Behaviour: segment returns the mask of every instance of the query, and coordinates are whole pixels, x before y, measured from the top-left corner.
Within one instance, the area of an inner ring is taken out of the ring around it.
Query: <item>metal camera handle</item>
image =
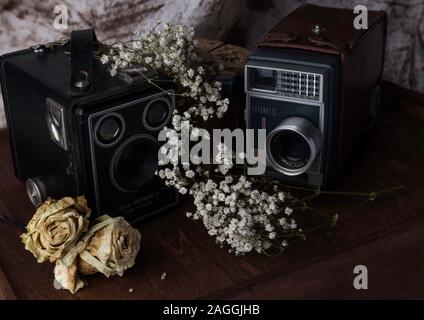
[[[88,29],[84,30],[78,30],[72,32],[70,41],[71,63],[70,86],[70,94],[73,96],[79,96],[86,95],[92,92],[94,88],[93,85],[93,54],[94,48],[97,43],[96,35],[94,29]]]

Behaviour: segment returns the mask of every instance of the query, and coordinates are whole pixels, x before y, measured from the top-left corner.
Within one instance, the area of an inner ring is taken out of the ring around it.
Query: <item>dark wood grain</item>
[[[334,189],[349,191],[380,190],[398,185],[405,185],[404,189],[377,199],[366,205],[357,207],[359,200],[353,197],[323,196],[313,202],[314,206],[330,212],[338,212],[340,216],[339,224],[329,233],[315,233],[309,236],[307,241],[296,244],[283,255],[276,258],[254,255],[235,257],[217,246],[201,224],[187,219],[183,214],[190,206],[189,199],[184,200],[180,207],[157,217],[140,226],[142,234],[142,248],[134,268],[126,272],[124,276],[107,279],[101,275],[88,276],[89,286],[74,295],[62,290],[56,290],[53,285],[53,267],[50,263],[38,264],[29,252],[25,251],[19,237],[21,231],[11,226],[0,223],[0,277],[0,297],[24,299],[90,299],[233,298],[424,298],[423,281],[424,182],[423,176],[424,152],[424,109],[406,102],[383,109],[376,127],[362,146]],[[24,184],[14,177],[7,133],[3,130],[0,134],[0,211],[25,224],[35,211],[25,196]],[[370,289],[361,293],[353,289],[353,267],[358,264],[368,265],[370,274]],[[161,274],[167,273],[166,280],[161,280]]]
[[[12,288],[6,275],[0,266],[0,300],[16,300],[16,296]]]
[[[344,252],[331,258],[331,260],[324,260],[301,269],[279,275],[267,281],[258,282],[237,292],[232,292],[228,297],[235,299],[260,299],[264,297],[276,297],[289,299],[294,297],[299,298],[305,297],[315,299],[342,299],[347,298],[370,299],[407,299],[412,297],[424,299],[424,290],[422,286],[424,282],[424,274],[421,269],[424,264],[424,253],[422,249],[424,245],[424,225],[420,222],[418,225],[383,237],[359,247]],[[365,265],[368,270],[369,281],[367,290],[356,290],[353,286],[353,280],[356,275],[353,274],[353,267],[358,264]],[[413,262],[417,267],[411,267]]]

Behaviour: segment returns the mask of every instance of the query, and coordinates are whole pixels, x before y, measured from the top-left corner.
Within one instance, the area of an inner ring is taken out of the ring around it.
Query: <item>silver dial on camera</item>
[[[289,176],[296,176],[304,173],[310,168],[321,148],[321,134],[318,128],[308,120],[300,117],[289,117],[284,120],[274,129],[270,133],[267,137],[267,158],[270,166],[277,171]]]
[[[47,198],[46,189],[45,183],[43,182],[42,178],[38,177],[34,177],[26,180],[25,185],[28,197],[34,206],[38,206],[39,205]]]

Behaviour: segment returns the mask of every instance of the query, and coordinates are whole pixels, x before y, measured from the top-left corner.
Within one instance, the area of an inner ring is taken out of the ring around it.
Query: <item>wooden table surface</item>
[[[38,264],[30,253],[25,250],[19,239],[20,231],[13,227],[0,223],[0,299],[120,299],[197,298],[291,298],[295,299],[308,298],[424,298],[424,169],[424,108],[413,103],[388,98],[391,106],[384,109],[375,129],[347,172],[333,189],[349,191],[361,191],[380,190],[398,185],[405,185],[404,189],[393,194],[382,197],[371,203],[353,210],[341,211],[342,207],[355,207],[359,200],[354,198],[329,196],[321,197],[316,204],[332,212],[341,212],[339,222],[331,234],[315,233],[308,237],[308,241],[300,242],[277,258],[255,255],[236,257],[219,248],[200,223],[189,220],[184,215],[185,208],[189,207],[189,201],[183,202],[179,208],[157,217],[141,226],[142,238],[142,248],[134,268],[126,272],[124,276],[107,279],[101,274],[87,277],[90,286],[73,295],[63,290],[56,290],[53,285],[53,264]],[[23,183],[17,180],[13,174],[7,132],[3,130],[0,134],[0,211],[24,224],[29,220],[34,210],[26,196]],[[356,265],[365,265],[368,269],[369,289],[358,291],[353,288],[353,270]],[[166,271],[166,280],[161,280],[161,276]]]

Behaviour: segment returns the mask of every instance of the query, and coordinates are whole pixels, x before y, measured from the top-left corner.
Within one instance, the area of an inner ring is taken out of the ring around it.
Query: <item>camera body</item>
[[[383,67],[386,26],[386,15],[381,12],[368,11],[370,24],[368,29],[355,29],[353,23],[355,16],[352,10],[321,7],[307,4],[300,7],[280,22],[274,29],[270,31],[251,54],[245,68],[246,115],[246,129],[266,129],[267,135],[265,147],[254,144],[255,151],[266,157],[267,164],[266,175],[296,184],[324,187],[332,183],[343,166],[351,157],[357,144],[374,123],[379,105],[380,85]]]
[[[157,89],[134,71],[112,78],[106,67],[92,60],[92,90],[86,94],[76,95],[70,94],[70,83],[71,65],[68,45],[59,45],[51,48],[43,48],[41,53],[33,48],[1,56],[1,82],[16,176],[26,183],[30,199],[36,204],[50,197],[57,198],[73,195],[86,195],[90,205],[97,214],[121,215],[134,222],[175,205],[179,199],[175,189],[166,187],[161,179],[155,175],[159,145],[157,139],[160,129],[170,123],[175,104],[171,85],[166,86],[163,91]]]
[[[335,125],[340,115],[340,110],[337,105],[340,89],[340,60],[335,56],[319,54],[312,54],[298,50],[289,50],[270,48],[259,48],[252,53],[245,70],[246,106],[246,127],[252,129],[267,129],[267,137],[265,150],[255,150],[262,153],[267,159],[267,175],[278,178],[283,178],[290,181],[321,186],[328,180],[332,178],[337,161],[337,138],[340,129]]]

